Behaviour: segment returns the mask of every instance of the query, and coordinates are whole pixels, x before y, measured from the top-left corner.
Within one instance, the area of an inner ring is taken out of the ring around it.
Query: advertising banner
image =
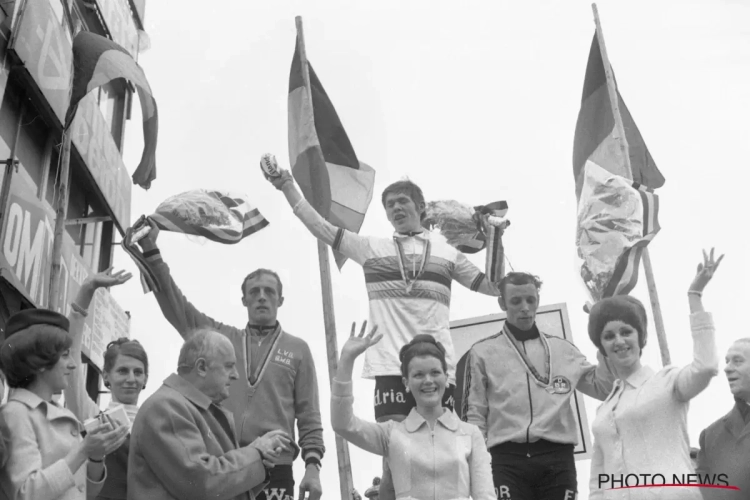
[[[62,125],[68,107],[71,78],[72,54],[72,44],[69,30],[64,20],[61,1],[57,0],[37,0],[25,2],[18,26],[11,41],[11,47],[22,61]],[[81,101],[72,126],[72,143],[82,158],[113,213],[118,224],[124,229],[130,226],[131,181],[108,125],[97,104],[97,94],[93,91]]]
[[[11,192],[4,225],[0,234],[0,250],[2,257],[0,261],[15,278],[17,284],[25,289],[20,291],[32,299],[37,307],[46,307],[49,303],[49,277],[51,262],[54,222],[50,214],[33,195]],[[129,336],[129,317],[106,290],[99,289],[94,297],[86,321],[83,352],[101,368],[103,361],[102,354],[107,344],[116,338]],[[70,313],[70,302],[74,300],[82,284],[92,271],[80,256],[72,239],[64,231],[62,253],[61,301],[65,308],[60,312],[66,315]]]
[[[137,60],[138,52],[138,32],[128,4],[128,0],[96,0],[98,6],[107,27],[113,40],[130,53],[133,58]]]

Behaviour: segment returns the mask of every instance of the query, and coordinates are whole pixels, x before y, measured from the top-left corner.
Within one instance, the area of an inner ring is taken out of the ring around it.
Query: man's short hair
[[[214,330],[207,328],[200,328],[189,333],[179,353],[177,370],[179,375],[184,375],[189,373],[193,370],[198,359],[203,358],[207,360],[212,359],[216,354],[219,344],[219,339],[224,339],[229,340],[224,335]]]
[[[517,286],[532,284],[534,285],[538,296],[542,285],[542,281],[538,276],[523,272],[512,272],[507,274],[500,280],[499,285],[500,295],[499,299],[505,304],[505,300],[504,296],[507,285],[510,284]]]
[[[386,187],[382,194],[381,200],[384,208],[386,204],[386,198],[388,194],[406,194],[415,204],[419,210],[420,205],[425,203],[424,195],[420,187],[407,178],[396,182]],[[421,213],[420,220],[424,219],[426,215],[426,211],[424,209]]]
[[[280,298],[283,296],[283,287],[282,282],[279,276],[275,271],[268,269],[263,268],[259,268],[254,271],[246,276],[242,284],[242,296],[244,297],[246,294],[246,286],[249,281],[254,279],[262,275],[266,275],[273,276],[276,280],[278,284],[277,289]]]

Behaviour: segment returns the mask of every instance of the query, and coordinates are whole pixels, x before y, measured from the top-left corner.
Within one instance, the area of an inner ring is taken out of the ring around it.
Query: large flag
[[[626,163],[615,137],[617,131],[608,92],[607,79],[598,39],[595,33],[591,46],[584,84],[581,107],[576,126],[573,157],[573,166],[578,202],[578,218],[577,239],[578,253],[582,260],[581,275],[593,299],[597,301],[610,296],[630,293],[637,281],[640,260],[643,250],[660,229],[657,220],[658,199],[652,190],[664,185],[665,179],[659,171],[618,89],[617,99],[628,145],[632,180],[625,179]]]
[[[614,142],[615,122],[608,94],[607,81],[597,36],[595,34],[592,43],[588,60],[583,90],[581,107],[576,125],[573,155],[573,167],[576,184],[576,195],[580,197],[584,165],[590,159],[612,173],[618,174],[625,159],[619,158],[619,151]],[[617,96],[629,149],[630,163],[634,182],[652,189],[663,187],[665,180],[656,165],[618,89]]]
[[[81,31],[76,36],[73,43],[73,87],[65,125],[66,129],[71,125],[78,103],[90,91],[118,78],[128,79],[136,86],[143,113],[144,149],[140,163],[132,177],[134,182],[147,190],[156,176],[155,158],[158,130],[158,118],[156,102],[153,97],[150,86],[142,69],[125,49],[116,43],[102,36],[86,31]]]
[[[298,41],[295,50],[290,73],[288,105],[288,131],[289,154],[293,175],[305,197],[323,218],[337,226],[353,232],[359,232],[373,194],[375,171],[367,165],[359,161],[333,105],[309,62],[307,63],[312,97],[305,86]],[[340,253],[334,252],[339,270],[347,259]]]

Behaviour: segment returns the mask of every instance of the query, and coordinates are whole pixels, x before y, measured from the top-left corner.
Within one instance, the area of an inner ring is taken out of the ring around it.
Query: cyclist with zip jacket
[[[574,448],[577,443],[577,429],[570,400],[575,389],[598,400],[605,400],[612,388],[614,376],[599,353],[599,365],[590,364],[576,346],[563,338],[540,332],[535,322],[541,284],[539,278],[530,274],[514,272],[506,275],[500,282],[501,295],[498,300],[501,309],[508,314],[502,331],[475,344],[470,351],[466,368],[465,381],[467,409],[466,420],[478,426],[484,436],[492,458],[493,479],[498,500],[572,500],[576,498],[577,488]]]

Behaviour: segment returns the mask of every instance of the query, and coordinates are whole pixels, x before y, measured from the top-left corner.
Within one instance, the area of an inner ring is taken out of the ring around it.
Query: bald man
[[[188,336],[180,351],[177,373],[169,376],[158,390],[141,406],[133,425],[128,467],[128,500],[185,500],[210,498],[214,500],[252,500],[268,480],[268,467],[273,466],[283,451],[288,451],[290,440],[283,431],[271,431],[247,446],[238,448],[232,414],[220,406],[229,396],[229,387],[238,377],[234,348],[230,340],[220,333],[205,328]]]

